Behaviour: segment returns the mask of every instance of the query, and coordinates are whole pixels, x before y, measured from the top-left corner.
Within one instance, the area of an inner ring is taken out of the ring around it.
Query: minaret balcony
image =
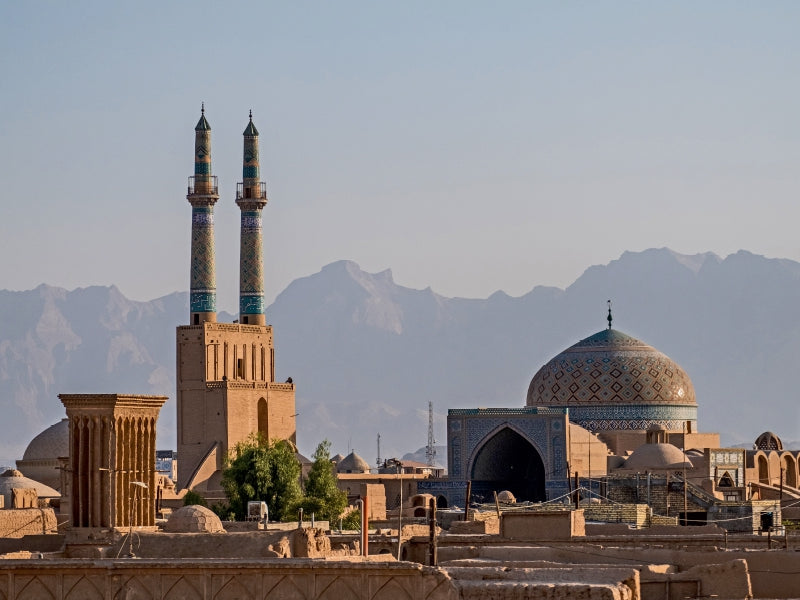
[[[202,175],[198,176],[190,176],[188,179],[188,188],[187,195],[201,195],[218,196],[218,183],[217,176],[209,175]]]
[[[243,183],[237,183],[236,199],[237,201],[248,200],[256,200],[267,201],[266,182],[258,182],[253,185],[246,185]]]

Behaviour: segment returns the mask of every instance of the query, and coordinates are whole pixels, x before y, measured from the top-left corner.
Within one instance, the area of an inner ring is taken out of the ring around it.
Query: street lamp
[[[398,511],[398,537],[397,560],[399,561],[401,558],[402,534],[402,511],[403,507],[402,494],[403,489],[402,474],[402,462],[395,458],[387,460],[387,463],[395,466],[399,479],[400,490],[399,499],[400,499]]]
[[[133,517],[133,509],[139,489],[148,489],[148,486],[144,483],[140,481],[129,481],[130,485],[135,486],[134,489],[133,494],[130,499],[129,507],[129,530],[128,534],[129,548],[128,558],[136,558],[132,550]]]

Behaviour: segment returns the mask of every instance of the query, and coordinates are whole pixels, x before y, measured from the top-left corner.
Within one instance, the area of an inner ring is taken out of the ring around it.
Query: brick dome
[[[697,407],[693,385],[687,373],[669,357],[646,343],[614,329],[606,329],[591,336],[566,349],[540,368],[531,381],[527,396],[526,406],[563,407],[569,408],[570,420],[591,431],[612,430],[645,430],[654,425],[670,430],[682,430],[684,422],[689,421],[696,427]]]
[[[180,508],[171,515],[164,527],[164,531],[174,533],[224,533],[225,531],[219,518],[214,512],[207,508],[199,505],[188,505]]]

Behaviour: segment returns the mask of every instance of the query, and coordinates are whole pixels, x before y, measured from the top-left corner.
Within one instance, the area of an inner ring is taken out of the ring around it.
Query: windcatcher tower
[[[213,217],[214,205],[219,198],[217,180],[211,173],[211,128],[204,114],[204,105],[201,109],[201,116],[195,128],[195,146],[194,175],[189,178],[187,198],[192,207],[191,262],[190,285],[190,323],[194,325],[216,321],[216,296]]]
[[[220,484],[225,455],[256,432],[267,440],[284,439],[296,444],[295,399],[293,382],[279,383],[275,381],[272,327],[265,324],[261,214],[266,202],[266,185],[259,180],[258,134],[251,117],[244,135],[243,182],[237,186],[236,201],[241,210],[240,320],[233,323],[217,323],[213,296],[214,287],[213,264],[213,236],[209,230],[196,230],[197,224],[211,223],[205,215],[198,218],[197,207],[210,209],[218,197],[215,179],[208,182],[207,194],[198,194],[198,155],[196,151],[194,194],[190,183],[189,199],[193,207],[191,318],[190,325],[177,328],[177,370],[178,488],[193,489],[212,502],[225,498]],[[195,139],[200,140],[207,122],[202,116]]]
[[[260,178],[258,139],[258,131],[253,123],[251,110],[249,122],[244,132],[243,173],[243,181],[237,185],[236,202],[241,211],[240,256],[240,322],[244,324],[265,325],[263,275],[262,210],[267,202],[266,185]]]

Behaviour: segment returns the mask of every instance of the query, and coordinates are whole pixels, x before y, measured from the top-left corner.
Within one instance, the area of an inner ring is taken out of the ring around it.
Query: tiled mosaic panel
[[[216,312],[215,271],[213,216],[213,207],[192,207],[191,259],[190,288],[190,312]]]
[[[243,210],[241,214],[240,263],[240,314],[264,314],[263,277],[262,228],[261,211],[247,211]]]
[[[682,429],[686,421],[690,421],[695,428],[697,420],[697,407],[681,405],[648,405],[618,405],[584,406],[570,407],[570,421],[571,421],[590,431],[619,430],[645,430],[655,425],[673,431]]]

